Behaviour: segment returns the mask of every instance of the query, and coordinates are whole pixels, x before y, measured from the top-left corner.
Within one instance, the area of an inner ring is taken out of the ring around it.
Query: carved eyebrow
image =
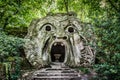
[[[73,24],[68,24],[64,29],[64,30],[70,26],[72,26],[79,34],[78,28]]]
[[[49,23],[46,23],[42,25],[39,30],[40,30],[46,25],[50,25],[56,29],[56,28],[53,24]]]
[[[73,24],[68,24],[65,28],[64,26],[64,31],[67,27],[71,26],[75,28],[77,27]]]

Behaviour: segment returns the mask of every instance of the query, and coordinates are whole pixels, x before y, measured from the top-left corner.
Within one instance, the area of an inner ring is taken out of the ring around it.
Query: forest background
[[[55,13],[64,13],[68,11],[74,11],[82,22],[90,24],[94,27],[94,32],[96,36],[96,51],[97,51],[95,64],[93,68],[98,75],[95,79],[102,80],[119,80],[120,78],[120,28],[120,0],[0,0],[0,69],[1,71],[5,71],[5,76],[0,77],[1,79],[7,76],[7,80],[11,74],[11,76],[14,79],[19,77],[20,76],[20,72],[21,64],[26,64],[26,61],[23,60],[24,55],[21,53],[23,53],[22,48],[25,41],[24,38],[27,33],[27,28],[28,28],[31,21],[35,18],[39,18],[43,17],[48,13],[50,12]],[[10,73],[11,67],[13,66],[15,71],[14,73]],[[6,68],[1,68],[2,65],[6,66],[4,67]],[[17,63],[18,64],[13,64],[13,63]],[[87,71],[85,70],[83,69],[83,71]]]

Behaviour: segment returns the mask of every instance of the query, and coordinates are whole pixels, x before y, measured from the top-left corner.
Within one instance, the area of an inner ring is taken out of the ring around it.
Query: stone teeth
[[[61,42],[61,46],[64,46],[63,42],[62,44]]]
[[[54,43],[54,46],[58,45],[56,44],[58,43]]]
[[[54,46],[59,45],[64,46],[64,44],[62,43],[58,43],[56,42],[53,44]]]

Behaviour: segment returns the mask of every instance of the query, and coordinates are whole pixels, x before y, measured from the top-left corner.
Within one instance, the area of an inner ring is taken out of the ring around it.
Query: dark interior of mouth
[[[51,58],[52,62],[64,62],[65,54],[65,45],[63,45],[63,44],[59,42],[60,43],[55,43],[52,45],[51,52]]]

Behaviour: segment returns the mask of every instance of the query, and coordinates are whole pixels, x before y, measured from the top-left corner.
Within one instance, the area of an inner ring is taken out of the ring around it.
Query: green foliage
[[[109,7],[107,7],[106,6],[106,11],[104,11],[104,14],[99,20],[95,19],[94,24],[96,26],[95,31],[96,29],[97,41],[97,53],[96,58],[97,56],[98,62],[96,62],[100,64],[95,65],[95,69],[98,74],[98,77],[97,75],[96,79],[101,80],[110,80],[110,79],[114,80],[118,80],[120,79],[119,75],[120,76],[120,49],[120,35],[119,37],[120,33],[120,24],[118,23],[120,20],[119,21],[120,15],[117,15],[120,13],[115,12],[115,10],[113,9],[110,11],[107,10],[108,9],[111,7],[114,8],[109,4],[108,3]]]
[[[67,6],[68,6],[69,11],[75,11],[82,22],[87,22],[92,24],[95,26],[94,31],[95,29],[96,39],[97,40],[96,42],[97,52],[96,57],[98,60],[98,62],[96,62],[100,64],[95,65],[95,69],[99,76],[98,75],[98,80],[102,80],[101,79],[106,80],[111,78],[114,80],[119,80],[120,77],[119,77],[118,73],[120,73],[120,67],[119,69],[120,63],[119,64],[120,60],[120,0],[67,0],[65,1],[69,1]],[[6,34],[11,34],[15,36],[17,36],[21,33],[23,32],[22,37],[24,37],[23,33],[24,34],[26,34],[27,30],[23,27],[28,27],[29,24],[33,18],[41,17],[46,15],[49,12],[55,13],[58,12],[66,12],[64,0],[28,0],[30,1],[24,0],[0,0],[0,29],[3,28],[8,33]],[[19,47],[21,47],[23,43],[23,39],[15,37],[10,37],[4,34],[5,33],[0,33],[0,60],[1,62],[6,61],[12,61],[16,60],[16,55],[19,55],[20,51],[19,52]],[[83,72],[87,72],[87,70],[81,68],[81,69]],[[16,30],[18,30],[19,28],[20,32]]]
[[[6,79],[9,80],[10,79],[15,80],[19,77],[20,73],[20,64],[21,58],[19,57],[20,53],[19,48],[23,46],[24,40],[20,38],[7,36],[4,32],[1,32],[0,35],[0,45],[1,43],[0,48],[0,64],[2,64],[5,68],[6,69],[3,68],[6,75]],[[14,73],[12,72],[10,71],[14,71]]]
[[[98,74],[96,78],[94,79],[101,80],[119,80],[120,78],[120,73],[119,75],[120,71],[120,65],[118,66],[119,65],[115,66],[117,65],[113,65],[106,63],[103,64],[95,65],[94,69],[95,69]]]
[[[88,68],[79,67],[79,70],[85,74],[89,74],[90,73],[90,69]]]
[[[1,43],[0,48],[0,58],[1,62],[7,61],[8,59],[8,61],[13,59],[11,57],[17,56],[21,54],[20,53],[19,49],[23,44],[23,39],[15,37],[11,37],[4,34],[5,33],[0,33],[0,45]]]
[[[7,27],[5,31],[7,35],[11,35],[17,37],[24,38],[26,36],[27,32],[27,27],[21,27],[15,28],[9,27],[8,29]]]
[[[65,5],[65,4],[64,0],[43,0],[45,1],[41,0],[28,0],[30,1],[22,0],[11,0],[13,1],[9,0],[0,0],[0,18],[1,22],[0,23],[0,27],[4,28],[9,27],[28,27],[28,26],[33,18],[41,17],[46,15],[49,12],[66,12]],[[102,1],[98,0],[94,1],[95,0],[90,1],[86,0],[80,0],[82,1],[77,0],[73,1],[74,0],[69,0],[67,1],[69,1],[67,6],[68,6],[69,11],[73,11],[78,12],[76,13],[80,16],[78,16],[82,21],[89,22],[91,19],[88,17],[94,17],[92,16],[96,17],[98,13],[101,9],[100,6],[100,2]],[[103,14],[103,12],[102,12],[98,14]],[[66,2],[67,0],[65,0]],[[94,7],[95,6],[97,7]]]
[[[1,80],[5,79],[6,80],[17,80],[19,78],[20,74],[20,58],[18,57],[13,61],[15,62],[11,61],[13,62],[4,62],[0,63],[1,64],[3,65],[3,69],[2,67],[3,71],[2,73],[6,75],[3,75],[6,77],[2,78],[0,77]],[[12,64],[15,63],[14,65]],[[0,74],[1,74],[1,73],[0,72]]]

